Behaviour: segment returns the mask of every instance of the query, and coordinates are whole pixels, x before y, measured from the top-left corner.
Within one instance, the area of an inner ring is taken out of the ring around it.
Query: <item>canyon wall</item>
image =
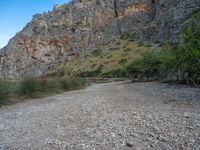
[[[0,50],[0,77],[19,78],[26,75],[39,76],[45,73],[45,72],[56,64],[65,63],[81,55],[87,54],[89,49],[95,48],[99,45],[104,44],[112,40],[116,36],[126,34],[130,34],[132,39],[138,41],[165,42],[165,41],[174,42],[180,42],[180,30],[182,26],[195,10],[200,8],[200,0],[74,0],[69,3],[62,5],[55,5],[52,11],[47,13],[34,15],[31,22],[26,25],[23,30],[16,34],[9,42],[7,46]]]

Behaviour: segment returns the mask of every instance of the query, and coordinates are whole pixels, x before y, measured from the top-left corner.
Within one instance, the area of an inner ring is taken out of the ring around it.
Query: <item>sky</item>
[[[67,3],[71,0],[0,0],[0,48],[6,46],[10,38],[14,36],[17,32],[21,31],[26,24],[30,21],[31,21],[33,15],[39,13],[47,12],[51,10],[52,10],[54,4],[62,4]]]

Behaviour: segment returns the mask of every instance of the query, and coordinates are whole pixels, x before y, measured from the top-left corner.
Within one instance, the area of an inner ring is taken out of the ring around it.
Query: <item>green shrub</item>
[[[200,21],[199,23],[200,17],[200,11],[194,11],[191,15],[192,17],[185,22],[181,31],[182,40],[181,44],[168,44],[162,45],[161,51],[157,52],[153,52],[144,54],[142,58],[133,61],[126,69],[129,75],[135,78],[141,77],[144,78],[158,78],[170,80],[177,80],[183,82],[187,81],[188,84],[196,85],[200,84]],[[138,43],[138,46],[143,46],[150,47],[152,44]]]
[[[186,66],[186,70],[189,72],[197,73],[200,74],[200,20],[200,11],[199,11],[195,10],[197,11],[192,12],[192,18],[187,21],[187,22],[182,29],[181,34],[182,32],[182,38],[184,43],[183,43],[182,47],[179,48],[182,49],[183,54],[179,54],[184,58],[182,58],[185,63]]]
[[[143,42],[139,42],[137,43],[138,47],[140,47],[144,46],[144,43]]]
[[[108,50],[111,51],[115,51],[119,49],[119,47],[112,47]]]
[[[122,48],[124,48],[124,50],[127,46],[127,44],[124,44]]]
[[[182,42],[181,44],[177,44],[165,45],[165,47],[161,50],[160,55],[161,59],[161,68],[162,72],[165,72],[165,74],[170,74],[176,77],[177,80],[181,81],[185,80],[186,81],[190,84],[191,81],[193,85],[198,84],[200,84],[200,79],[199,81],[200,73],[200,21],[199,23],[200,17],[200,11],[194,11],[191,18],[185,23],[181,31],[182,38]]]
[[[116,45],[120,45],[122,43],[119,41],[114,44]]]
[[[71,90],[73,85],[72,84],[71,80],[63,78],[64,79],[60,79],[61,88],[64,90]]]
[[[18,90],[19,90],[19,94],[27,96],[32,97],[32,95],[40,89],[40,84],[38,80],[34,78],[30,77],[26,77],[22,79],[19,83]]]
[[[123,51],[125,52],[129,52],[133,50],[132,48],[127,48]]]
[[[106,57],[109,59],[113,57],[114,56],[111,54]]]
[[[129,32],[126,32],[122,33],[122,34],[120,38],[124,40],[130,39],[132,36],[133,35]]]
[[[76,90],[81,89],[84,85],[85,87],[86,82],[87,81],[81,78],[71,78],[70,80],[69,78],[71,85],[71,90]]]
[[[96,70],[88,71],[81,72],[78,74],[76,75],[79,77],[84,77],[82,78],[87,77],[97,77],[101,76],[103,67],[103,65],[100,65]]]
[[[116,78],[114,77],[118,78],[123,77],[128,77],[127,71],[124,69],[116,69],[118,70],[113,70],[105,73],[101,76],[109,78]]]
[[[143,59],[141,63],[142,63],[142,71],[144,75],[145,73],[147,78],[158,77],[160,72],[159,73],[160,69],[160,63],[161,65],[159,54],[156,52],[150,52],[145,54]]]
[[[139,78],[143,79],[145,78],[150,79],[159,77],[160,71],[160,58],[157,52],[146,52],[143,57],[139,59],[135,60],[130,64],[126,67],[126,69],[130,77],[135,78]]]
[[[153,45],[151,43],[147,42],[143,45],[146,47],[151,47]]]
[[[63,77],[65,75],[65,71],[62,67],[61,69],[59,69],[57,73],[58,77]]]
[[[101,49],[97,49],[99,48],[96,49],[91,52],[92,55],[96,57],[101,55]]]
[[[85,86],[86,81],[84,79],[78,78],[64,78],[60,79],[61,88],[66,91],[72,90],[76,90],[80,89],[84,86]]]
[[[40,84],[39,82],[40,87],[40,91],[44,92],[48,92],[46,93],[51,92],[55,93],[53,92],[57,93],[60,92],[61,86],[59,81],[60,80],[56,78],[53,78],[49,79],[44,79],[40,80]]]
[[[52,94],[59,93],[63,91],[76,90],[80,89],[86,86],[87,81],[81,78],[54,78],[48,79],[44,77],[39,79],[30,77],[26,77],[18,81],[14,81],[0,80],[0,106],[4,104],[8,104],[19,101],[20,100],[26,98],[34,97],[35,98],[47,96]],[[9,100],[10,96],[12,99],[12,101]]]
[[[136,60],[135,60],[130,64],[126,67],[126,70],[129,76],[129,77],[133,78],[137,78],[140,73],[141,75],[142,71],[142,59],[138,59]]]
[[[48,79],[45,77],[43,77],[43,78],[39,80],[40,84],[40,88],[43,89],[47,88],[48,83]]]
[[[9,98],[10,90],[10,83],[6,80],[0,80],[0,104],[5,101]]]
[[[126,58],[124,58],[122,59],[118,62],[120,65],[125,65],[127,63],[127,59]]]

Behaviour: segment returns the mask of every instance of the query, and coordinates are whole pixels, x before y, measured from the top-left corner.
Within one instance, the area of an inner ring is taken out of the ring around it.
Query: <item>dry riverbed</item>
[[[116,83],[99,84],[93,85],[83,90],[66,93],[41,99],[34,99],[13,105],[0,108],[0,149],[25,149],[41,149],[45,150],[54,149],[79,150],[85,149],[90,150],[130,150],[161,149],[165,150],[180,149],[191,149],[196,150],[200,149],[200,89],[178,85],[162,84],[153,82],[147,83],[137,83],[115,82]]]

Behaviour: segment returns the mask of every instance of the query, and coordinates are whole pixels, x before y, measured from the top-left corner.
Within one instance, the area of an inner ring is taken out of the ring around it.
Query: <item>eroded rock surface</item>
[[[181,27],[187,19],[191,16],[192,12],[200,7],[200,0],[116,0],[74,0],[68,4],[60,5],[55,5],[53,10],[47,13],[42,14],[38,14],[33,17],[32,21],[27,24],[21,32],[17,33],[15,37],[12,38],[6,47],[0,50],[0,76],[6,76],[12,78],[17,78],[29,74],[37,76],[41,75],[50,68],[56,64],[61,63],[66,63],[72,59],[84,54],[87,54],[88,50],[94,48],[103,43],[106,43],[113,39],[114,36],[122,34],[131,34],[133,40],[137,40],[157,42],[170,41],[172,42],[179,41],[179,32]]]

